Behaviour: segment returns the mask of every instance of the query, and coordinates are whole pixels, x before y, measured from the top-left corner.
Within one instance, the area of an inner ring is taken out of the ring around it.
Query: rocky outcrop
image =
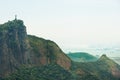
[[[101,63],[102,62],[103,67],[106,67],[106,71],[107,71],[113,75],[114,77],[119,78],[120,78],[120,66],[115,62],[111,59],[109,58],[104,54],[105,55],[102,55],[98,61],[98,63]]]
[[[12,21],[8,21],[7,23],[0,25],[0,77],[3,77],[9,74],[10,73],[14,72],[20,66],[25,65],[36,66],[47,65],[45,64],[55,63],[59,64],[61,66],[66,69],[69,69],[71,65],[71,61],[62,51],[53,41],[47,40],[40,38],[32,36],[28,36],[26,32],[26,28],[22,20],[18,20],[16,19]]]
[[[9,21],[6,23],[2,25],[0,25],[0,76],[3,76],[8,74],[12,72],[13,70],[14,72],[14,69],[23,64],[26,64],[27,62],[27,55],[28,45],[27,38],[26,29],[23,23],[23,21],[19,20],[12,20],[14,21]]]

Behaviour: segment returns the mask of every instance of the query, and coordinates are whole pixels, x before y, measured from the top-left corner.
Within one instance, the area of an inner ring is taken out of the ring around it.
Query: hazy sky
[[[120,0],[0,0],[0,24],[1,24],[9,20],[13,20],[14,19],[14,15],[17,14],[18,18],[24,20],[24,22],[27,27],[27,32],[30,34],[37,35],[37,36],[52,40],[56,42],[63,50],[75,49],[79,49],[79,48],[97,45],[110,45],[108,46],[119,45],[120,43]]]

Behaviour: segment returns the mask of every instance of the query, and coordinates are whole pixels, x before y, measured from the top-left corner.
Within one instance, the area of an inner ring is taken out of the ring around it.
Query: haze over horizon
[[[52,40],[56,42],[65,52],[76,49],[76,51],[80,50],[82,48],[97,47],[101,47],[105,48],[107,47],[111,48],[115,46],[115,48],[119,48],[120,42],[120,21],[120,1],[118,0],[29,0],[31,1],[26,0],[22,0],[18,1],[14,0],[2,0],[0,4],[1,15],[0,16],[0,24],[2,24],[7,21],[9,20],[13,20],[15,15],[17,14],[18,18],[24,20],[25,24],[26,25],[28,34],[36,35],[37,36]]]

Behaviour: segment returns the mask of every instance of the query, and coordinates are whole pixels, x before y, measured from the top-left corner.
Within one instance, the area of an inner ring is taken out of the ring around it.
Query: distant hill
[[[69,58],[70,57],[73,61],[78,62],[87,62],[96,61],[98,58],[88,53],[84,52],[75,52],[67,54]]]
[[[79,75],[79,79],[86,80],[90,80],[92,79],[88,79],[92,77],[93,79],[94,80],[95,77],[95,80],[119,80],[120,78],[120,66],[112,60],[107,57],[106,55],[102,55],[97,61],[93,62],[88,62],[84,63],[84,62],[79,63],[81,62],[77,63],[79,62],[74,63],[72,69],[75,73]]]

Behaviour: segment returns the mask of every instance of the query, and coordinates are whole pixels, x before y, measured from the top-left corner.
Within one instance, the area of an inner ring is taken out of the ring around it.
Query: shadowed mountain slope
[[[99,79],[100,80],[116,80],[120,79],[120,66],[112,60],[107,57],[106,55],[102,55],[98,60],[94,62],[78,63],[77,62],[72,65],[74,65],[72,69],[77,75],[79,75],[80,78],[83,78],[85,75],[86,79],[88,76],[90,76],[88,77],[93,76]]]

